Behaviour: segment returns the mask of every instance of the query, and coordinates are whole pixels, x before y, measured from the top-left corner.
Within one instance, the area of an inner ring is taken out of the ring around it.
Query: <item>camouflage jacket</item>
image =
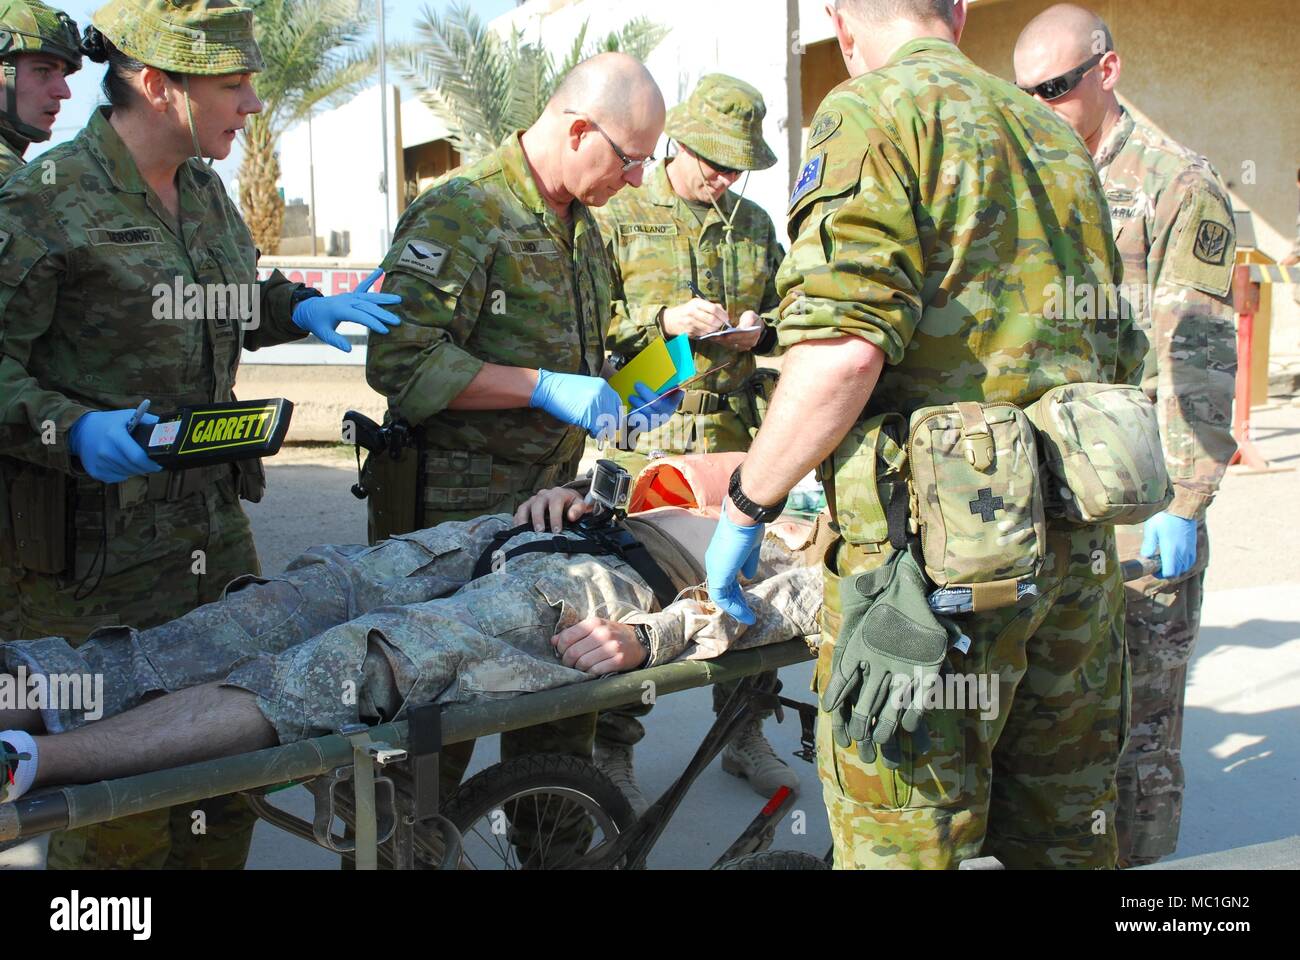
[[[725,217],[733,218],[729,235],[724,220],[710,204],[699,220],[688,202],[675,195],[663,163],[641,189],[625,189],[595,213],[614,265],[614,324],[610,333],[609,348],[630,358],[662,334],[658,318],[663,309],[677,306],[693,298],[688,285],[693,280],[706,298],[725,307],[734,324],[747,309],[766,316],[766,322],[772,323],[779,302],[774,279],[783,254],[770,218],[760,206],[729,191],[717,202]],[[697,389],[726,393],[739,388],[757,367],[751,353],[739,354],[713,341],[701,341],[693,346],[698,371],[735,359],[733,366],[698,383]]]
[[[74,421],[89,411],[132,408],[147,397],[159,415],[185,405],[230,399],[242,347],[251,349],[303,338],[291,319],[291,297],[299,287],[278,274],[257,286],[254,241],[217,175],[198,159],[180,168],[181,231],[146,183],[104,109],[96,112],[76,138],[43,156],[53,163],[54,183],[48,183],[41,164],[25,166],[0,187],[0,453],[69,473],[74,471],[66,437]],[[242,323],[238,292],[225,285],[240,285],[255,321]]]
[[[888,362],[868,403],[868,413],[911,413],[921,406],[959,401],[1007,401],[1025,407],[1052,386],[1072,382],[1135,382],[1147,345],[1141,333],[1115,309],[1094,309],[1077,318],[1052,319],[1052,303],[1069,284],[1099,289],[1120,283],[1122,267],[1108,226],[1104,196],[1091,159],[1071,129],[1049,109],[973,64],[952,44],[932,37],[907,42],[884,67],[841,84],[825,98],[811,126],[804,165],[790,202],[789,225],[792,246],[777,280],[783,301],[779,331],[783,345],[855,334],[882,349]]]
[[[533,179],[516,132],[483,160],[451,172],[419,197],[402,217],[385,263],[385,292],[403,296],[403,324],[384,337],[370,337],[366,376],[371,386],[388,398],[391,414],[423,429],[426,444],[442,451],[468,451],[522,464],[557,464],[580,459],[585,432],[534,409],[451,411],[447,405],[467,387],[485,363],[594,375],[601,373],[611,306],[610,268],[598,227],[584,204],[572,202],[572,225],[563,224],[545,204]]]
[[[0,118],[0,183],[7,179],[15,171],[25,165],[24,154],[31,143],[13,131],[4,118]]]
[[[1096,162],[1104,184],[1117,245],[1124,263],[1124,290],[1135,320],[1151,341],[1141,382],[1147,395],[1156,403],[1169,474],[1176,490],[1170,512],[1189,519],[1203,518],[1237,445],[1231,431],[1236,365],[1236,333],[1231,291],[1235,252],[1235,228],[1228,193],[1208,161],[1138,122],[1126,111],[1098,149]]]

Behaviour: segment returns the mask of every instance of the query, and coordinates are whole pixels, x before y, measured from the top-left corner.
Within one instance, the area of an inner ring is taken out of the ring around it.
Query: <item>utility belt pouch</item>
[[[63,574],[68,567],[70,530],[68,519],[69,478],[60,472],[25,466],[17,471],[8,493],[9,525],[12,531],[14,560],[19,567],[41,574]]]
[[[467,451],[429,450],[425,452],[423,469],[424,505],[434,512],[453,512],[484,511],[490,508],[493,501],[493,481],[494,465],[492,455]]]
[[[408,446],[397,451],[397,457],[387,447],[368,453],[361,474],[361,484],[367,491],[368,535],[371,545],[394,536],[412,532],[420,528],[419,502],[420,497],[419,452],[417,448]]]
[[[747,416],[742,415],[742,420],[752,432],[756,432],[761,426],[765,418],[771,399],[775,392],[780,374],[772,368],[758,367],[746,381],[740,390],[746,402]]]
[[[1018,584],[1036,577],[1044,562],[1046,538],[1045,516],[1034,431],[1027,415],[1013,404],[967,402],[919,409],[911,416],[908,447],[911,482],[911,527],[919,533],[926,574],[937,587],[970,587],[977,611],[1016,604]]]
[[[1138,524],[1165,509],[1174,496],[1161,444],[1156,408],[1140,388],[1126,385],[1079,383],[1053,387],[1025,411],[1036,429],[1043,462],[1047,514],[1079,524]]]
[[[253,503],[259,503],[263,499],[266,489],[266,477],[264,464],[261,459],[249,459],[235,462],[234,466],[236,475],[238,498]]]
[[[902,440],[907,424],[902,415],[890,413],[876,416],[856,423],[831,455],[818,469],[818,478],[823,484],[832,518],[841,537],[850,543],[876,553],[888,542],[900,550],[906,543],[907,477],[907,452]]]

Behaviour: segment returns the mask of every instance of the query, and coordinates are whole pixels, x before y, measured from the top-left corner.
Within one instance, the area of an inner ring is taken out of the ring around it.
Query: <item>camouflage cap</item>
[[[755,170],[770,168],[778,161],[763,139],[762,124],[766,111],[764,100],[757,89],[738,79],[722,74],[710,74],[702,77],[689,98],[669,111],[665,125],[665,134],[684,145],[704,159],[732,169]]]
[[[0,57],[7,57],[20,53],[47,53],[66,61],[74,72],[82,67],[78,25],[64,12],[50,7],[36,0],[0,0]]]
[[[250,8],[235,5],[225,0],[108,0],[92,17],[93,25],[122,52],[145,65],[181,74],[210,76],[259,72],[265,67],[254,34],[253,14]]]

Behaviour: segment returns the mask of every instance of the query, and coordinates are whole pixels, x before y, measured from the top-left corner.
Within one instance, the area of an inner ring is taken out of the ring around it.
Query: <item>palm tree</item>
[[[244,155],[239,177],[240,205],[258,248],[267,255],[278,252],[283,225],[284,203],[278,189],[280,170],[277,146],[281,135],[321,106],[333,106],[355,95],[377,68],[377,53],[373,45],[364,42],[372,19],[361,10],[371,5],[371,0],[250,0],[266,69],[254,77],[254,88],[265,106],[263,112],[249,117],[243,135]]]
[[[644,17],[631,20],[620,30],[588,44],[586,22],[560,64],[539,44],[526,43],[517,29],[506,39],[488,30],[466,3],[454,3],[442,19],[427,6],[417,27],[419,43],[396,46],[393,56],[400,72],[449,131],[448,136],[464,161],[471,162],[494,150],[509,133],[529,127],[539,117],[562,77],[579,62],[600,52],[621,50],[643,60],[670,31]]]

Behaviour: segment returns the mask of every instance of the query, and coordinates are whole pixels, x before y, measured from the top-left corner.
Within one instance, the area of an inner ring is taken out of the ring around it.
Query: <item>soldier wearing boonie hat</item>
[[[113,0],[92,15],[92,26],[124,54],[139,62],[180,76],[183,82],[187,114],[197,157],[202,155],[194,125],[188,77],[257,73],[264,69],[264,63],[254,35],[252,10],[223,0]]]
[[[16,570],[17,639],[60,636],[79,644],[97,629],[156,626],[219,598],[233,580],[260,572],[251,528],[238,500],[260,501],[266,484],[260,461],[161,472],[126,428],[144,399],[155,405],[146,424],[186,406],[230,401],[242,351],[303,339],[308,332],[347,350],[334,328],[345,319],[385,330],[399,319],[374,305],[399,302],[396,296],[358,292],[327,298],[276,273],[258,282],[255,243],[217,174],[194,155],[226,156],[249,116],[263,109],[247,75],[262,67],[250,10],[213,0],[112,0],[97,12],[83,39],[83,54],[108,66],[103,88],[110,105],[96,110],[76,138],[43,155],[41,168],[15,171],[0,193],[0,421],[0,515],[27,518],[25,531],[0,523],[0,557]],[[49,867],[238,867],[244,863],[255,819],[242,800],[226,797],[55,834],[50,838]],[[206,292],[200,314],[158,293],[183,284]],[[238,74],[237,85],[213,79]]]
[[[678,144],[678,152],[649,175],[643,189],[624,191],[595,213],[615,265],[615,315],[609,340],[611,350],[629,359],[658,338],[689,334],[698,372],[729,362],[730,366],[687,390],[679,411],[664,427],[640,435],[633,455],[615,456],[635,471],[654,450],[671,454],[744,451],[758,427],[775,373],[758,368],[754,355],[774,352],[777,345],[772,319],[779,304],[774,278],[783,255],[773,223],[760,206],[729,191],[742,174],[772,167],[778,159],[763,139],[762,125],[767,111],[761,93],[748,83],[720,73],[703,76],[688,99],[667,112],[664,134]],[[644,804],[632,771],[632,747],[645,733],[638,719],[649,709],[640,705],[602,713],[597,729],[597,763],[637,806]],[[764,740],[760,718],[739,733],[723,754],[723,769],[749,780],[754,789],[766,797],[782,785],[797,789],[798,778]],[[725,702],[732,686],[715,686],[715,708]],[[776,687],[775,671],[760,678],[768,690]],[[732,327],[741,331],[700,339]]]

